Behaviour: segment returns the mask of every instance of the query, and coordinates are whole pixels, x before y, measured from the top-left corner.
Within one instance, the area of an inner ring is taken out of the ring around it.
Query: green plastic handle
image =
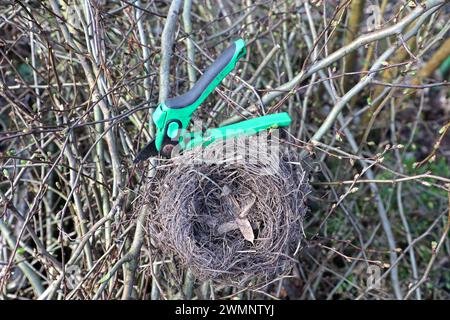
[[[180,143],[180,150],[188,150],[201,145],[205,147],[215,141],[222,139],[228,139],[243,136],[250,136],[264,130],[273,129],[281,127],[289,126],[291,122],[291,119],[288,113],[284,112],[282,113],[272,114],[259,117],[222,127],[209,129],[204,134],[197,132],[195,132],[185,135]]]
[[[237,40],[219,56],[205,72],[190,91],[182,95],[160,103],[153,113],[152,119],[156,126],[157,130],[155,140],[156,150],[161,151],[162,144],[166,140],[172,143],[185,133],[187,127],[191,119],[192,114],[229,73],[233,70],[238,60],[246,54],[245,41],[241,39]]]

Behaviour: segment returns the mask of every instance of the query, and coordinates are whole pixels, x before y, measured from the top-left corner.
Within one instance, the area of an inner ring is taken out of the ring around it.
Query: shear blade
[[[142,149],[139,152],[133,162],[134,163],[136,164],[149,158],[153,156],[157,156],[159,153],[156,148],[155,141],[155,139],[153,139]]]

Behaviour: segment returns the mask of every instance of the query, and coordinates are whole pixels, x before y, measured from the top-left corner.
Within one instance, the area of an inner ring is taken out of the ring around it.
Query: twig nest
[[[170,250],[200,280],[213,279],[221,283],[241,285],[251,278],[257,277],[269,280],[288,272],[294,262],[293,256],[298,249],[302,238],[302,223],[306,208],[305,201],[309,188],[307,181],[307,174],[299,162],[292,161],[294,157],[286,153],[279,158],[279,152],[267,153],[258,149],[256,138],[241,138],[234,142],[235,150],[225,149],[223,143],[215,143],[204,149],[198,148],[171,159],[167,165],[160,165],[156,175],[146,187],[146,197],[151,235],[162,250]]]

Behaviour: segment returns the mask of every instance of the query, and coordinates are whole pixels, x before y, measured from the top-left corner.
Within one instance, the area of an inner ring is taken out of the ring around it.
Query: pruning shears
[[[219,56],[206,70],[190,91],[182,95],[171,98],[159,103],[152,115],[152,119],[156,127],[156,133],[154,138],[139,152],[134,161],[136,163],[145,160],[150,157],[160,155],[164,157],[170,157],[173,148],[178,145],[181,150],[188,150],[200,145],[205,146],[217,140],[255,134],[263,130],[288,126],[292,122],[287,112],[267,115],[216,128],[209,129],[202,133],[197,132],[189,133],[187,129],[193,113],[230,72],[235,68],[238,60],[246,54],[245,40],[238,39]]]

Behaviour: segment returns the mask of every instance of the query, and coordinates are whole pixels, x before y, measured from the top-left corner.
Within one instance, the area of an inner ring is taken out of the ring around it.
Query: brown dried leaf
[[[255,196],[251,197],[246,204],[241,207],[233,196],[229,196],[231,190],[230,190],[226,185],[223,189],[223,194],[228,196],[229,208],[234,217],[234,221],[227,222],[220,225],[217,230],[218,234],[223,234],[230,231],[234,230],[238,228],[245,239],[253,244],[255,238],[253,230],[250,221],[245,217],[249,212],[256,200]]]
[[[241,207],[240,213],[235,219],[240,230],[242,234],[245,239],[253,244],[255,238],[253,230],[249,220],[244,217],[247,215],[254,204],[256,200],[256,197],[252,197],[247,204],[245,204],[242,209]]]
[[[248,213],[254,204],[256,200],[256,198],[257,197],[253,196],[246,205],[242,208],[240,213],[239,216],[241,218],[245,217]]]
[[[242,234],[245,239],[253,244],[255,238],[254,235],[253,230],[252,228],[249,220],[245,218],[236,218],[235,220]]]
[[[217,232],[220,236],[221,235],[228,232],[232,231],[239,228],[237,223],[235,222],[237,221],[231,221],[223,223],[219,227],[218,225]]]

